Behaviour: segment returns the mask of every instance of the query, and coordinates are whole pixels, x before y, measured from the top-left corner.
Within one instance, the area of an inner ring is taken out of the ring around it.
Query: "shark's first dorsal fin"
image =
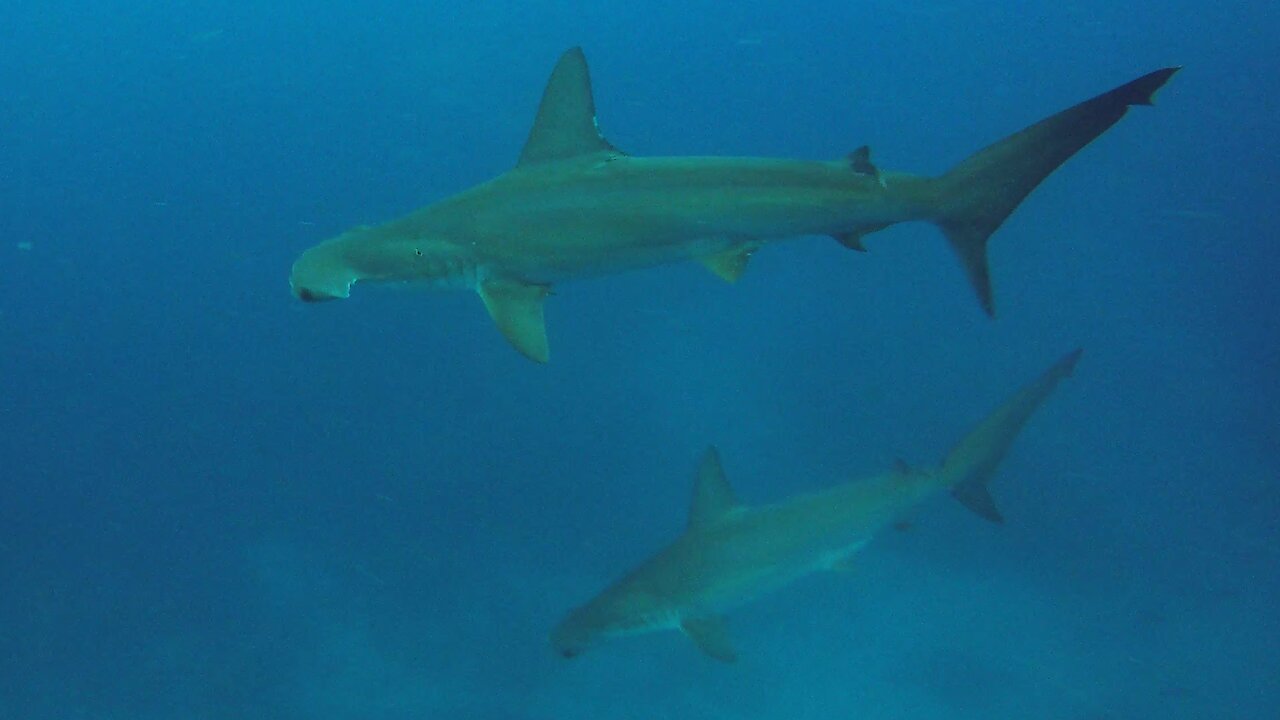
[[[553,71],[544,92],[534,124],[520,157],[518,166],[565,159],[600,152],[617,152],[615,148],[601,136],[596,121],[595,110],[587,62],[581,48],[576,47],[564,52]]]
[[[708,526],[718,521],[737,507],[738,503],[734,493],[723,471],[718,451],[715,447],[711,445],[704,454],[698,468],[688,520],[688,528],[692,530]]]

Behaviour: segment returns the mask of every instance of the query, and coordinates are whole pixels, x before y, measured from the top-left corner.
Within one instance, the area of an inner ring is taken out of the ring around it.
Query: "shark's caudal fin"
[[[939,474],[942,481],[951,487],[952,494],[966,507],[982,517],[995,522],[1002,522],[1002,518],[987,488],[988,482],[1026,421],[1063,379],[1070,376],[1082,352],[1079,348],[1063,357],[1038,378],[1021,389],[982,421],[948,453]]]
[[[1151,105],[1154,93],[1180,68],[1172,67],[1155,71],[1038,122],[974,154],[933,183],[938,205],[933,220],[942,229],[962,263],[984,309],[989,314],[995,314],[988,268],[986,244],[989,237],[1037,185],[1069,158],[1120,120],[1131,105]]]

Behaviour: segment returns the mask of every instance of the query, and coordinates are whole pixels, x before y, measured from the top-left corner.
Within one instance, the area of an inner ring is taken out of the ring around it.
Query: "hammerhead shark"
[[[768,241],[807,235],[829,235],[852,250],[865,250],[863,236],[902,221],[926,220],[939,226],[956,252],[987,314],[995,314],[987,260],[987,239],[1045,177],[1124,116],[1130,105],[1151,105],[1154,94],[1179,68],[1160,69],[1052,116],[974,154],[938,178],[880,171],[865,145],[836,162],[730,157],[635,157],[618,150],[599,132],[586,59],[579,47],[562,55],[548,82],[531,131],[515,168],[492,180],[381,225],[356,227],[307,250],[294,262],[290,280],[293,293],[304,302],[346,298],[356,282],[412,282],[477,291],[498,329],[524,356],[542,363],[549,359],[543,304],[554,282],[697,259],[724,280],[737,281],[753,253]]]
[[[767,506],[749,507],[740,504],[727,480],[716,448],[707,450],[697,472],[687,528],[675,541],[567,616],[552,632],[552,645],[563,657],[573,657],[610,638],[679,628],[707,655],[729,663],[737,658],[722,616],[725,612],[811,573],[842,568],[882,529],[899,523],[909,511],[946,490],[974,513],[992,522],[1003,522],[987,484],[1024,424],[1064,377],[1070,376],[1082,351],[1077,350],[1064,357],[987,416],[958,443],[936,469],[912,468],[900,461],[891,472]]]

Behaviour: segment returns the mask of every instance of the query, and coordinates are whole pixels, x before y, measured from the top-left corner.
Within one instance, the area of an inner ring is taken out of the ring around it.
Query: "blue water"
[[[1274,180],[1280,165],[1274,42],[1280,23],[1271,4],[944,1],[595,3],[519,2],[341,4],[70,2],[8,2],[0,67],[0,718],[460,718],[464,720],[610,718],[1256,718],[1280,716],[1280,552],[1280,310]],[[865,256],[813,237],[764,249],[735,287],[691,264],[563,285],[547,307],[553,363],[537,367],[508,348],[472,294],[357,288],[350,301],[307,307],[289,296],[288,266],[301,250],[354,224],[383,221],[507,170],[518,154],[547,74],[559,52],[581,43],[591,61],[602,128],[615,145],[637,154],[739,154],[834,158],[866,142],[882,167],[934,173],[1027,123],[1159,66],[1185,64],[1153,109],[1139,108],[1044,183],[992,240],[998,320],[984,317],[938,232],[920,224],[872,235]],[[720,666],[675,633],[619,641],[567,663],[545,641],[560,615],[680,532],[697,454],[714,441],[742,498],[763,503],[884,469],[897,457],[928,464],[1017,384],[1080,344],[1083,363],[1023,434],[993,487],[1009,522],[990,527],[944,499],[922,510],[911,531],[878,538],[853,573],[811,578],[731,616],[740,663]]]

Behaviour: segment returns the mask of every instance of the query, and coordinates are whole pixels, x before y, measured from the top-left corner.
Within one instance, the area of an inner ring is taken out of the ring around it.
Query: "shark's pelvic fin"
[[[500,331],[513,346],[528,358],[540,363],[546,363],[549,359],[549,348],[546,334],[543,308],[545,298],[551,292],[547,286],[530,284],[514,281],[490,279],[480,284],[478,290],[487,310]]]
[[[1179,68],[1172,67],[1155,71],[1038,122],[976,153],[935,181],[936,222],[943,231],[961,262],[984,310],[994,316],[994,305],[987,258],[987,239],[1036,186],[1068,159],[1120,120],[1132,105],[1150,105],[1155,92],[1166,83]]]
[[[714,659],[728,663],[737,661],[737,653],[733,646],[726,623],[721,616],[704,616],[697,618],[687,618],[682,621],[681,628],[700,650]]]
[[[740,279],[747,267],[748,261],[756,249],[753,245],[732,248],[716,254],[700,258],[700,262],[716,275],[727,282],[733,283]]]
[[[996,522],[1004,522],[990,494],[987,485],[994,472],[1028,419],[1063,379],[1071,375],[1083,350],[1077,349],[1062,358],[1035,380],[1025,386],[990,414],[953,448],[944,461],[939,475],[943,482],[951,486],[952,495],[966,507],[981,517]]]
[[[688,530],[696,530],[712,525],[737,508],[739,504],[723,470],[718,450],[713,445],[705,451],[697,471],[688,519]]]
[[[556,65],[545,88],[535,121],[522,152],[517,166],[560,160],[596,153],[617,153],[616,149],[602,136],[598,128],[587,62],[581,48],[575,47],[565,52]]]

